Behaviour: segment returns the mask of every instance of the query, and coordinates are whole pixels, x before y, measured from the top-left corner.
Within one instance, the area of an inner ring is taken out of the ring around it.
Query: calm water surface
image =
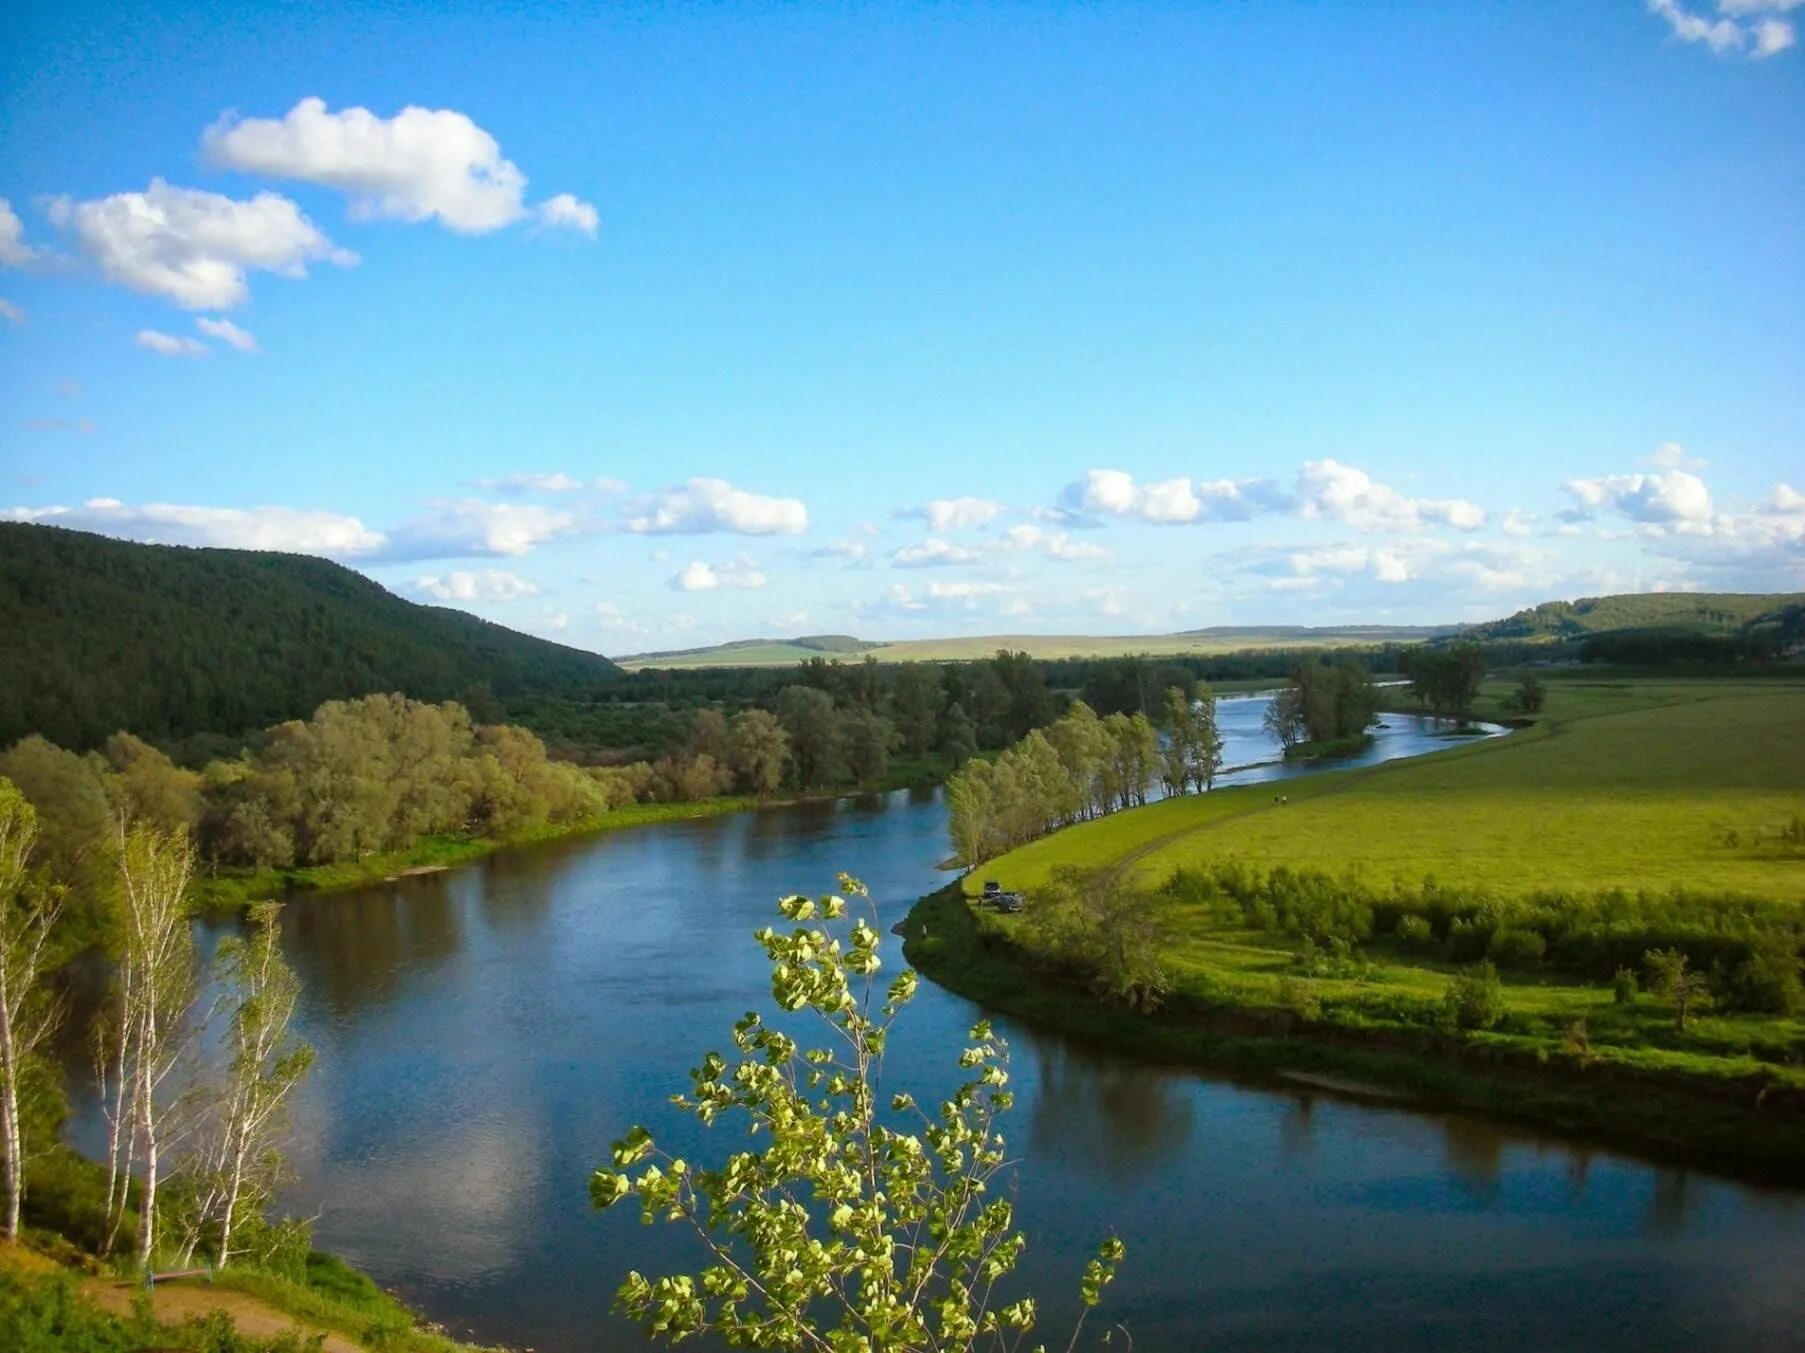
[[[653,1273],[696,1260],[673,1227],[643,1228],[628,1211],[597,1215],[586,1204],[586,1178],[626,1126],[644,1121],[670,1145],[719,1157],[731,1144],[723,1129],[708,1143],[665,1103],[703,1049],[724,1046],[731,1021],[768,998],[766,969],[748,933],[771,918],[778,894],[828,888],[840,868],[868,880],[885,929],[944,877],[945,813],[938,791],[919,791],[650,827],[502,855],[465,869],[289,905],[285,945],[307,987],[302,1031],[321,1054],[300,1106],[290,1209],[318,1214],[317,1243],[345,1255],[455,1331],[546,1351],[640,1346],[633,1329],[607,1313],[614,1285],[631,1266]],[[1129,1258],[1106,1309],[1144,1349],[1442,1348],[1769,1349],[1800,1347],[1805,1324],[1805,1195],[1675,1171],[1472,1119],[1384,1108],[1117,1061],[1005,1022],[1020,1097],[1013,1121],[1021,1219],[1033,1243],[1023,1271],[1060,1329],[1087,1252],[1110,1229],[1129,1242]],[[927,1091],[949,1083],[949,1057],[978,1010],[926,983],[891,1053],[890,1083]],[[1261,701],[1222,702],[1232,746],[1255,747]],[[1393,717],[1373,756],[1431,733],[1421,722]],[[1295,773],[1269,765],[1247,778]]]

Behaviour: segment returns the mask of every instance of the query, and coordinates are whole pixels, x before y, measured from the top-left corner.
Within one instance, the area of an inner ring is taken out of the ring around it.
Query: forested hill
[[[121,728],[156,741],[203,732],[237,734],[310,713],[325,700],[391,690],[430,700],[469,696],[485,687],[496,697],[585,691],[620,674],[606,658],[518,633],[455,610],[412,604],[348,568],[317,558],[282,553],[145,545],[46,526],[0,523],[0,748],[31,732],[69,748],[88,748]]]
[[[1685,630],[1710,635],[1733,635],[1761,620],[1805,603],[1805,594],[1669,593],[1625,594],[1544,603],[1506,618],[1472,627],[1468,636],[1480,640],[1573,638],[1626,631]]]

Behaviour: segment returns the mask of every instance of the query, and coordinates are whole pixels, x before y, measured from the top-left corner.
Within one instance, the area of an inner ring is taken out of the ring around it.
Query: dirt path
[[[323,1334],[325,1353],[365,1353],[361,1345],[346,1336],[318,1328],[246,1293],[214,1287],[203,1280],[179,1280],[157,1286],[152,1293],[153,1311],[160,1322],[177,1323],[191,1316],[203,1317],[216,1310],[228,1313],[239,1333],[254,1338],[266,1338],[294,1330],[305,1337]],[[103,1310],[129,1317],[135,1296],[143,1289],[138,1282],[111,1278],[89,1278],[83,1281],[81,1290]]]

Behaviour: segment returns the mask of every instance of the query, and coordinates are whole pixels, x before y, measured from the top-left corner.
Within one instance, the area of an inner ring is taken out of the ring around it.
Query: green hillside
[[[1542,603],[1504,619],[1472,627],[1472,636],[1483,640],[1581,637],[1610,632],[1644,630],[1692,630],[1706,634],[1732,635],[1753,621],[1805,602],[1805,594],[1652,593],[1619,595]]]
[[[309,713],[327,699],[394,690],[421,699],[455,698],[485,684],[498,697],[583,691],[620,673],[606,658],[511,631],[456,610],[411,604],[350,569],[317,558],[279,553],[148,545],[44,526],[0,523],[0,747],[34,731],[65,747],[88,748],[120,728],[154,740],[204,732],[236,734]]]
[[[817,657],[843,658],[861,654],[881,646],[844,635],[821,635],[784,639],[749,639],[700,648],[642,653],[620,659],[621,665],[628,670],[685,668],[789,665]]]

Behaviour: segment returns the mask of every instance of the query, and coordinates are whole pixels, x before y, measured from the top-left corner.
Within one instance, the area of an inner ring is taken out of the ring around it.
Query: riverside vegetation
[[[1614,680],[1552,672],[1537,680],[1543,712],[1524,715],[1524,682],[1488,681],[1475,700],[1479,712],[1515,715],[1528,725],[1513,735],[1414,760],[1291,781],[1282,804],[1258,786],[1181,797],[1069,826],[988,860],[982,875],[1029,896],[1019,917],[976,910],[953,889],[923,902],[909,923],[911,959],[930,974],[995,1007],[1029,1013],[1142,1053],[1334,1072],[1566,1124],[1623,1132],[1733,1166],[1805,1176],[1805,1029],[1799,958],[1805,939],[1805,687],[1794,681]],[[1088,1011],[1061,994],[1076,985],[1098,998]]]

